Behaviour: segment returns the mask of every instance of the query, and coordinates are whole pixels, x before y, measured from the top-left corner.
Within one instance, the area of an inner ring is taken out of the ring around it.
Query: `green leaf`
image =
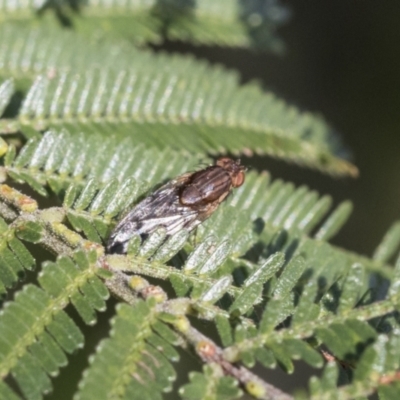
[[[189,234],[184,228],[183,230],[174,235],[167,240],[156,252],[153,256],[152,259],[156,261],[162,262],[166,262],[178,253],[184,245],[188,238]]]
[[[321,368],[323,364],[323,360],[321,355],[308,344],[304,341],[291,339],[284,342],[284,347],[290,352],[292,359],[299,359],[303,360],[307,363],[313,367],[317,368]]]
[[[146,2],[135,0],[122,4],[114,3],[108,0],[102,0],[98,2],[87,2],[79,1],[75,4],[67,0],[63,0],[55,4],[51,3],[46,7],[47,14],[51,11],[67,13],[75,29],[83,33],[95,31],[101,36],[112,36],[128,38],[138,44],[148,41],[159,43],[165,36],[172,40],[183,40],[199,44],[230,46],[251,47],[276,51],[282,50],[282,44],[276,35],[276,29],[288,18],[286,9],[275,3],[264,2],[263,7],[258,7],[251,3],[242,4],[234,2],[225,2],[215,3],[205,0],[200,0],[194,3],[178,1],[159,2],[152,0]],[[0,17],[4,12],[9,20],[33,19],[35,15],[44,6],[31,1],[19,3],[11,7],[6,2],[0,9]],[[74,12],[78,7],[80,11],[79,14]]]
[[[150,258],[157,250],[164,241],[165,241],[167,233],[165,228],[161,226],[161,227],[157,228],[157,230],[149,235],[144,241],[142,245],[139,250],[138,256],[144,258]]]
[[[218,364],[208,364],[203,369],[203,373],[193,372],[189,374],[190,383],[183,386],[179,392],[183,399],[192,400],[227,400],[239,398],[242,394],[241,390],[237,387],[237,382],[231,377],[225,376],[221,368]]]
[[[319,240],[329,240],[339,231],[342,226],[347,220],[352,212],[353,206],[351,202],[345,201],[339,205],[335,211],[325,222],[318,231],[315,235],[315,238]]]
[[[0,84],[0,117],[1,117],[5,110],[14,92],[14,84],[12,79],[9,79]]]
[[[292,320],[292,326],[310,321],[317,319],[320,312],[320,308],[315,302],[318,289],[316,284],[314,280],[310,280],[304,287],[298,304],[295,310]]]
[[[196,85],[197,92],[190,95],[200,98],[204,105],[200,110],[196,109],[197,102],[193,102],[192,109],[187,110],[180,107],[173,107],[174,99],[169,99],[170,107],[164,105],[166,96],[171,90],[171,84],[177,85],[172,91],[176,103],[182,103],[183,96],[188,96],[189,84],[188,76],[175,81],[167,71],[163,77],[158,70],[152,77],[147,70],[142,77],[135,72],[127,74],[113,108],[109,108],[109,97],[105,95],[118,84],[119,75],[94,71],[81,77],[71,73],[63,75],[58,79],[48,79],[40,75],[33,84],[20,111],[18,118],[21,126],[26,125],[42,130],[68,126],[72,123],[79,124],[86,131],[100,127],[99,122],[115,125],[113,131],[123,137],[130,136],[138,143],[149,143],[150,137],[156,146],[163,149],[166,145],[179,150],[183,148],[190,150],[195,154],[210,152],[214,154],[222,151],[237,154],[248,148],[263,154],[268,154],[294,161],[335,174],[355,174],[356,170],[348,163],[335,157],[318,141],[316,136],[306,140],[302,131],[306,126],[309,131],[324,129],[329,136],[330,131],[323,121],[314,120],[308,121],[308,116],[293,113],[292,121],[287,120],[287,109],[282,107],[278,100],[264,94],[255,86],[242,87],[233,86],[228,80],[225,88],[219,75],[219,82],[211,85]],[[65,106],[63,102],[58,106],[60,94],[66,96],[75,86],[87,90],[88,96],[83,99],[77,95],[68,106],[68,115],[65,115]],[[253,103],[254,109],[260,109],[261,105],[268,113],[249,115],[247,107],[238,107],[242,102]],[[225,96],[227,92],[231,92],[227,102],[214,98]],[[156,133],[167,129],[172,133],[162,137]],[[213,74],[211,70],[207,79],[212,84]],[[138,88],[132,91],[132,81],[137,82]],[[272,121],[264,119],[266,114],[274,117]],[[122,87],[130,88],[128,93],[123,91]],[[131,111],[126,110],[128,103]],[[230,140],[234,135],[235,141]]]
[[[218,280],[204,293],[202,295],[199,300],[208,303],[212,303],[210,304],[217,302],[226,292],[230,285],[233,279],[229,276],[224,276]]]
[[[8,227],[4,220],[0,217],[0,293],[4,293],[6,291],[5,287],[12,287],[19,278],[25,269],[31,270],[35,265],[35,260],[26,248],[14,235],[14,231]]]
[[[302,275],[306,268],[306,263],[302,257],[296,257],[291,260],[286,266],[272,289],[273,297],[275,299],[283,299],[288,296],[290,292],[296,284],[299,279]]]
[[[192,286],[191,281],[187,280],[182,276],[176,273],[171,273],[169,276],[170,281],[175,291],[177,296],[182,297],[187,295]]]
[[[215,272],[218,267],[225,262],[229,255],[231,251],[231,245],[230,241],[226,240],[219,244],[201,267],[198,272],[199,275],[210,275]]]
[[[230,313],[235,313],[244,314],[255,304],[259,302],[264,283],[271,279],[283,264],[284,260],[282,253],[276,253],[270,257],[251,275],[247,279],[242,286],[244,289],[242,293],[235,299],[229,310]]]
[[[42,226],[38,223],[30,221],[27,222],[20,225],[16,228],[16,233],[19,239],[30,242],[34,243],[38,243],[42,238],[44,233],[44,230]]]
[[[0,398],[2,398],[10,400],[20,400],[20,397],[15,394],[4,382],[0,382]]]
[[[232,330],[230,323],[228,318],[218,315],[215,320],[217,329],[223,345],[225,347],[229,346],[233,343]]]
[[[360,292],[364,285],[364,276],[365,272],[363,266],[360,264],[354,264],[349,271],[345,279],[342,290],[342,293],[340,297],[338,311],[341,312],[347,309],[350,309],[354,307],[360,297]]]
[[[285,371],[286,372],[290,374],[294,372],[294,366],[291,360],[290,354],[288,349],[286,349],[284,345],[278,344],[274,345],[276,346],[271,347],[271,349],[276,359],[280,365]]]
[[[280,299],[273,299],[268,302],[261,319],[260,326],[260,332],[266,333],[276,327],[280,323],[288,317],[293,311],[288,305],[287,302],[283,301]]]
[[[325,391],[330,390],[336,387],[338,376],[338,369],[337,365],[333,362],[329,362],[324,369],[323,374],[320,380],[318,381],[315,379],[310,382],[310,387],[312,395],[323,395]]]
[[[208,258],[213,247],[215,247],[215,238],[208,236],[203,239],[190,254],[187,259],[183,268],[185,273],[190,274],[198,271],[202,266],[205,262],[207,258]]]
[[[398,248],[400,244],[400,222],[395,222],[391,227],[384,237],[379,245],[375,251],[373,255],[373,259],[383,262],[387,262],[394,254]]]

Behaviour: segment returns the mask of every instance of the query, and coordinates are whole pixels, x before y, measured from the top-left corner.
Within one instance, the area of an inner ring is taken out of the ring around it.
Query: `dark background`
[[[351,198],[355,207],[351,217],[334,241],[337,245],[367,255],[371,254],[388,228],[400,215],[399,203],[400,191],[398,172],[400,168],[400,1],[352,0],[294,0],[284,2],[292,9],[292,19],[279,31],[286,44],[287,50],[283,56],[250,52],[245,50],[201,47],[178,43],[167,43],[156,48],[173,52],[189,53],[240,71],[243,82],[259,80],[265,88],[271,90],[299,108],[320,113],[341,133],[343,140],[353,152],[355,164],[360,168],[360,177],[356,179],[337,179],[295,166],[265,158],[258,161],[256,166],[269,169],[275,178],[280,177],[332,195],[336,203]],[[70,364],[60,375],[55,383],[55,390],[48,399],[70,399],[81,374],[82,365],[100,339],[108,329],[108,313],[99,313],[99,323],[94,328],[82,327],[85,331],[87,344],[84,350],[72,356]],[[296,368],[295,376],[289,376],[279,370],[259,372],[270,382],[290,392],[299,387],[305,387],[311,370],[302,364]]]
[[[243,82],[258,80],[265,87],[301,109],[320,113],[339,131],[345,143],[351,150],[356,164],[360,170],[360,177],[356,179],[336,179],[294,166],[266,159],[256,165],[270,170],[274,177],[281,177],[299,184],[306,184],[312,188],[332,195],[336,202],[350,198],[355,205],[353,215],[333,242],[348,249],[370,255],[394,220],[400,217],[399,201],[400,195],[398,172],[400,168],[399,152],[400,148],[400,1],[346,0],[293,0],[281,2],[292,10],[292,18],[278,31],[286,44],[286,53],[280,56],[250,52],[245,50],[197,47],[175,43],[168,43],[160,48],[173,52],[192,53],[213,63],[218,63],[240,71]]]

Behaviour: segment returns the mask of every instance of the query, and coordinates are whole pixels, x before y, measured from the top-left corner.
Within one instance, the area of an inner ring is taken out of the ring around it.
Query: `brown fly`
[[[165,228],[167,235],[172,235],[183,229],[190,231],[194,229],[205,220],[218,208],[219,204],[227,198],[233,188],[239,187],[244,183],[245,175],[245,167],[240,164],[240,160],[235,161],[227,157],[220,157],[215,164],[199,171],[186,173],[172,180],[151,194],[139,203],[117,224],[108,241],[107,247],[108,253],[126,253],[129,240],[135,235],[140,235],[142,240],[161,226]]]

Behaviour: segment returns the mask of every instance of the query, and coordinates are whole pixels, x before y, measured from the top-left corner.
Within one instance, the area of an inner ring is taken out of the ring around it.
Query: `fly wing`
[[[201,222],[197,220],[198,212],[180,204],[179,197],[180,188],[186,181],[188,173],[167,183],[134,207],[117,225],[110,236],[107,246],[108,251],[112,253],[126,253],[129,240],[135,235],[139,234],[143,239],[161,226],[165,227],[168,235],[172,235],[184,228],[190,230],[195,228]]]

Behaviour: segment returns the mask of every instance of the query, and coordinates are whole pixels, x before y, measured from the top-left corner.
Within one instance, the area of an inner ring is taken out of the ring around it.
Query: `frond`
[[[233,336],[228,323],[219,320],[219,329],[222,339],[230,345],[225,350],[226,356],[232,361],[242,360],[247,366],[253,366],[256,360],[268,367],[273,367],[278,363],[289,372],[293,371],[292,359],[300,358],[315,367],[322,367],[322,358],[313,347],[324,345],[335,358],[348,365],[354,365],[371,342],[377,341],[377,333],[385,328],[385,320],[379,320],[372,326],[367,322],[399,306],[400,298],[396,289],[397,285],[395,282],[386,299],[379,301],[375,298],[368,298],[371,276],[361,264],[352,264],[343,275],[339,276],[324,289],[317,284],[326,276],[320,269],[317,276],[312,276],[309,270],[304,267],[297,271],[298,267],[290,268],[296,261],[292,259],[278,280],[272,283],[267,294],[268,298],[257,332],[252,328],[237,327]],[[286,300],[295,286],[296,307],[288,309]],[[305,263],[309,269],[313,262],[312,258],[306,256]],[[304,271],[313,277],[304,282],[306,275],[298,282]],[[374,291],[379,292],[378,286],[374,286]],[[398,328],[392,327],[395,333]]]
[[[282,260],[282,256],[276,253],[262,267],[261,263],[241,286],[242,295],[237,296],[227,315],[217,311],[211,319],[215,319],[224,345],[228,346],[224,351],[225,360],[236,362],[240,360],[251,368],[257,361],[270,368],[279,364],[289,372],[294,370],[293,359],[302,359],[314,367],[319,368],[323,365],[323,360],[317,347],[324,344],[333,356],[344,363],[361,363],[371,343],[377,343],[379,330],[387,329],[385,319],[380,319],[378,324],[367,324],[382,315],[388,315],[399,306],[400,298],[397,292],[398,279],[394,277],[394,282],[386,300],[377,301],[375,295],[368,294],[371,289],[371,279],[375,281],[373,287],[377,294],[380,286],[377,271],[369,271],[358,263],[354,263],[352,255],[333,248],[326,244],[319,252],[306,252],[307,246],[299,245],[300,258],[294,254],[277,279],[276,274],[282,264],[273,262],[274,258]],[[259,323],[246,325],[245,320],[234,320],[238,315],[248,313],[264,286],[264,306],[265,311]],[[212,289],[199,296],[199,289],[193,289],[196,295],[190,297],[196,302],[192,305],[198,312],[198,316],[207,318],[205,312],[207,295],[214,301],[213,293],[214,287],[217,300],[221,298],[217,282]],[[142,271],[133,267],[136,262],[131,257],[127,264],[134,272],[150,274],[150,263],[143,265]],[[170,278],[177,288],[172,276],[176,276],[171,271],[162,278]],[[217,307],[225,308],[226,303],[217,302]],[[384,375],[379,375],[379,382],[385,382]],[[202,260],[201,252],[195,250],[196,255]],[[310,251],[316,244],[308,243]],[[177,290],[179,296],[184,295],[184,291]],[[213,314],[208,307],[208,319]],[[211,267],[210,273],[214,275],[216,270]],[[110,257],[110,265],[117,265]],[[203,276],[209,272],[208,268],[203,271]],[[392,373],[390,379],[395,380],[395,373]],[[196,377],[196,381],[202,381],[202,377]],[[183,265],[183,270],[188,274],[187,268]],[[120,258],[119,267],[124,263]],[[233,330],[231,325],[238,325]],[[228,293],[225,289],[221,293]]]
[[[50,187],[55,193],[59,194],[66,190],[69,185],[73,184],[82,186],[90,179],[95,179],[102,184],[108,183],[112,179],[125,180],[132,177],[140,181],[146,181],[150,186],[161,182],[165,179],[193,169],[200,162],[198,158],[176,152],[168,148],[161,150],[136,144],[132,138],[126,137],[119,140],[118,136],[105,137],[94,134],[71,134],[65,131],[59,133],[51,131],[42,136],[30,139],[16,157],[15,147],[10,146],[5,158],[4,171],[11,177],[19,182],[25,182],[42,195],[46,195],[46,185]],[[142,187],[138,192],[144,192]]]
[[[131,137],[135,142],[162,148],[167,146],[195,154],[230,152],[234,154],[257,152],[289,160],[335,174],[357,174],[355,167],[334,155],[341,152],[333,136],[332,129],[320,118],[288,106],[270,93],[264,93],[255,85],[239,86],[236,76],[220,69],[196,62],[190,58],[162,55],[153,55],[137,51],[128,51],[109,67],[110,62],[104,59],[121,55],[124,48],[111,46],[100,51],[92,50],[93,60],[85,64],[75,61],[79,52],[76,42],[83,39],[67,35],[61,39],[64,45],[62,54],[45,55],[34,51],[35,47],[49,46],[51,40],[39,33],[31,37],[24,46],[7,42],[0,46],[0,58],[5,60],[3,68],[9,76],[27,75],[39,73],[24,98],[23,103],[16,118],[0,120],[0,131],[7,132],[31,129],[44,130],[51,128],[65,127],[74,132],[103,132],[107,135],[117,134],[121,137]],[[71,51],[75,53],[71,60],[64,63]],[[95,67],[97,61],[104,65],[101,70]],[[91,60],[87,53],[83,60]],[[67,68],[75,63],[79,67]],[[82,48],[88,48],[82,42]]]
[[[360,361],[370,342],[376,343],[379,330],[396,328],[396,322],[386,317],[373,327],[366,322],[389,314],[400,305],[397,291],[399,267],[393,273],[388,271],[377,261],[365,260],[360,257],[336,248],[320,240],[308,238],[295,227],[291,230],[284,230],[266,220],[263,229],[254,228],[248,209],[239,205],[237,209],[226,205],[203,226],[200,242],[193,250],[186,242],[187,233],[183,232],[165,241],[165,233],[157,231],[142,244],[138,242],[131,243],[128,256],[108,255],[105,262],[113,272],[123,271],[170,281],[178,297],[187,296],[181,300],[185,310],[199,318],[215,321],[226,348],[223,353],[226,361],[231,363],[239,361],[250,367],[257,361],[270,368],[278,364],[290,372],[294,368],[292,360],[300,358],[318,368],[322,366],[322,357],[315,347],[324,344],[335,357],[346,362]],[[11,374],[25,392],[40,393],[51,389],[45,370],[56,374],[61,363],[51,369],[40,369],[40,355],[33,357],[34,372],[24,375],[17,368],[19,360],[25,364],[25,353],[33,354],[31,348],[43,332],[54,334],[49,327],[70,300],[86,323],[93,323],[94,309],[101,309],[106,291],[91,300],[93,282],[87,283],[86,279],[94,279],[101,271],[94,266],[95,259],[83,262],[87,269],[75,272],[83,260],[73,262],[68,257],[61,257],[57,263],[47,263],[39,280],[43,290],[29,284],[15,300],[42,295],[44,304],[39,311],[41,324],[26,327],[4,357],[4,375]],[[122,211],[126,199],[136,199],[138,183],[132,179],[120,184],[114,180],[101,188],[91,179],[82,189],[72,184],[65,196],[65,211],[72,225],[89,236],[91,232],[102,233],[97,238],[101,241],[112,217]],[[137,351],[128,371],[140,369],[138,379],[133,378],[135,388],[143,382],[142,352]],[[38,241],[34,225],[19,225],[21,238],[30,241]],[[342,219],[342,211],[332,213],[322,226],[337,227],[338,223],[329,220]],[[381,289],[386,285],[389,277],[394,280],[388,295],[384,300],[379,299]],[[93,371],[103,371],[106,361],[93,363]],[[297,199],[301,197],[292,187],[291,194]],[[88,394],[93,394],[94,386],[88,384]],[[22,340],[24,352],[16,354],[17,348],[20,352]],[[124,381],[122,391],[131,384]],[[259,177],[265,184],[265,174]],[[326,233],[332,229],[319,228]],[[235,387],[230,379],[228,387]],[[105,223],[94,222],[97,218]],[[92,231],[85,225],[87,220]],[[61,306],[53,307],[54,301]],[[76,223],[76,216],[82,219]],[[216,379],[216,387],[221,383]],[[301,195],[307,192],[302,188]]]
[[[171,391],[171,384],[175,378],[175,372],[170,362],[179,360],[179,355],[170,344],[171,336],[176,339],[172,341],[173,346],[177,344],[177,337],[158,317],[154,301],[150,302],[139,301],[132,306],[121,304],[117,307],[117,315],[112,322],[111,337],[100,343],[89,367],[86,371],[80,385],[80,389],[75,398],[81,400],[120,398],[124,399],[151,400],[162,399],[162,392]]]
[[[7,2],[0,3],[0,19],[13,20],[17,21],[35,18],[34,11],[38,12],[46,8],[47,13],[54,11],[68,19],[75,29],[84,33],[96,31],[108,36],[112,35],[130,39],[139,44],[146,42],[160,42],[165,38],[176,40],[187,41],[197,44],[246,47],[252,47],[277,51],[282,49],[282,42],[277,38],[276,30],[287,18],[287,10],[276,1],[251,2],[225,1],[214,2],[209,0],[189,1],[162,1],[150,0],[146,1],[132,0],[124,2],[114,2],[109,0],[73,2],[69,0],[54,2],[29,1],[13,3]]]
[[[114,76],[95,71],[89,76],[80,77],[73,73],[66,74],[58,79],[49,79],[42,76],[38,77],[27,94],[17,119],[22,130],[27,126],[39,130],[77,125],[86,131],[99,131],[104,123],[109,125],[105,132],[114,132],[131,137],[137,142],[151,143],[160,148],[169,147],[187,150],[194,154],[201,152],[215,153],[230,152],[234,154],[253,151],[262,154],[268,154],[339,174],[355,174],[351,165],[332,156],[320,140],[321,133],[325,140],[329,133],[329,129],[324,122],[307,114],[303,115],[295,110],[291,113],[287,107],[272,96],[263,95],[257,87],[229,88],[220,79],[215,80],[209,75],[202,83],[200,77],[188,79],[165,73],[165,66],[163,72],[158,72],[151,76],[147,70],[141,77],[134,73],[124,73]],[[120,88],[118,94],[114,88]],[[108,96],[114,91],[115,96]]]
[[[105,39],[100,40],[95,37],[86,38],[72,31],[59,30],[51,26],[26,27],[10,24],[0,25],[0,76],[9,76],[16,79],[18,86],[26,90],[30,85],[37,75],[44,75],[50,78],[59,78],[60,73],[71,71],[80,74],[96,69],[97,71],[101,68],[106,72],[134,71],[138,73],[143,73],[147,70],[152,74],[165,69],[171,73],[175,71],[179,76],[184,72],[188,78],[194,77],[198,74],[203,75],[210,73],[220,77],[224,75],[224,80],[234,86],[238,85],[239,77],[236,72],[227,70],[217,66],[213,67],[203,60],[194,60],[193,56],[170,55],[163,53],[156,54],[145,49],[138,49],[132,46],[126,41],[115,42]]]
[[[70,353],[83,345],[83,336],[79,329],[71,319],[63,310],[70,301],[86,323],[93,324],[96,318],[94,310],[102,310],[106,307],[104,301],[108,296],[108,292],[103,283],[96,275],[101,272],[95,267],[97,258],[95,251],[89,253],[77,252],[72,259],[64,256],[59,258],[56,263],[46,262],[39,277],[40,288],[32,284],[27,285],[15,295],[15,300],[6,303],[0,316],[0,374],[3,378],[10,375],[14,378],[19,388],[27,399],[34,399],[41,398],[41,394],[51,391],[51,384],[49,376],[57,375],[60,367],[67,364],[67,359],[65,353]]]
[[[355,332],[359,339],[359,344],[364,342],[364,349],[355,366],[353,378],[344,380],[344,385],[337,387],[340,377],[346,374],[346,366],[341,363],[337,364],[331,361],[326,366],[321,378],[313,377],[310,381],[310,394],[305,398],[318,399],[331,399],[335,398],[348,399],[366,397],[377,392],[380,399],[391,399],[397,396],[399,389],[399,355],[400,351],[399,342],[399,323],[397,313],[389,314],[382,318],[374,318],[374,313],[377,309],[387,307],[391,304],[398,310],[399,295],[400,262],[398,258],[394,272],[394,276],[387,294],[387,299],[364,308],[362,314],[373,321],[369,326],[358,321],[363,317],[354,311],[354,321],[348,321],[348,327],[344,330],[340,329],[340,325],[335,325],[332,333],[323,330],[323,334],[339,354],[343,354],[344,348],[338,347],[340,340],[349,340],[350,336],[354,340]],[[396,232],[396,224],[391,228],[377,249],[383,249],[386,243],[391,242],[389,238]],[[349,287],[346,297],[353,297],[353,301],[349,302],[354,304],[354,295]],[[349,284],[359,283],[358,279],[352,279]],[[345,309],[349,306],[345,300]],[[352,347],[347,344],[347,351]]]

